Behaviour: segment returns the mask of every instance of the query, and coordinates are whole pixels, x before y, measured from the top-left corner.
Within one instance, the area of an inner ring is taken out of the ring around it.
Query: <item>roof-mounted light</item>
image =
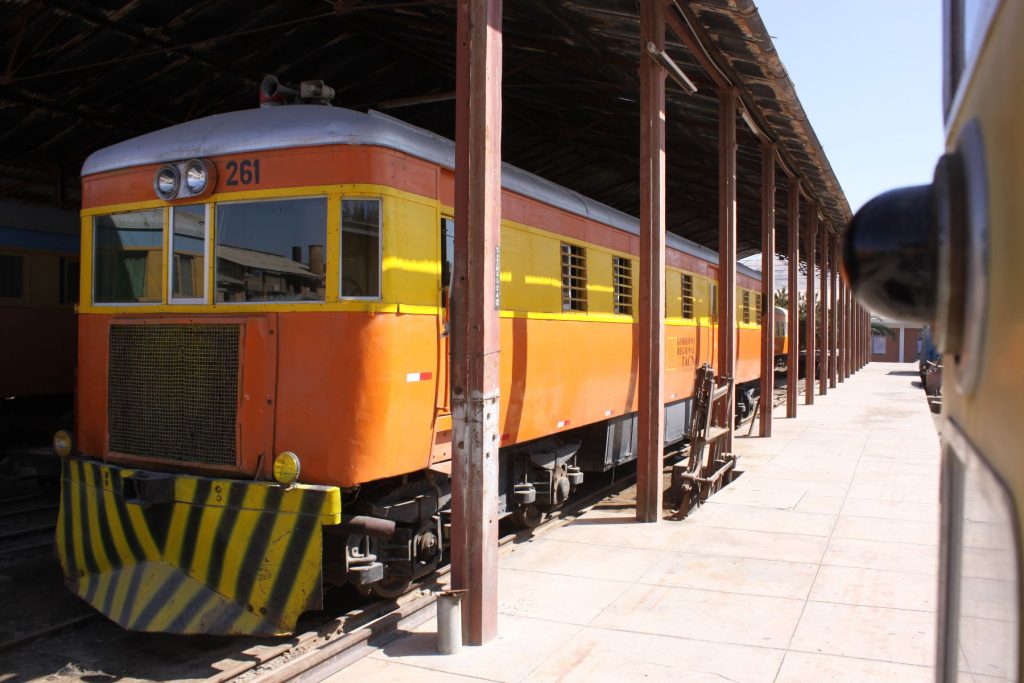
[[[193,196],[202,194],[208,185],[210,174],[208,167],[202,160],[197,159],[193,159],[185,163],[184,174],[184,181],[185,189],[189,195]]]
[[[195,158],[187,161],[167,163],[158,168],[154,177],[154,191],[159,198],[166,201],[190,199],[194,199],[210,193],[216,185],[216,169],[213,163],[207,159]]]
[[[166,164],[157,169],[154,179],[154,189],[158,197],[165,200],[170,200],[175,198],[178,193],[180,184],[180,173],[174,165]]]

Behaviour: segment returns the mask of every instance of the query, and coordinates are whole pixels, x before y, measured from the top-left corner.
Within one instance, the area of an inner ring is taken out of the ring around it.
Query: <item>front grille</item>
[[[108,427],[111,450],[119,453],[195,463],[229,465],[236,464],[236,425],[239,385],[240,326],[224,324],[179,324],[139,325],[111,325],[109,339]]]

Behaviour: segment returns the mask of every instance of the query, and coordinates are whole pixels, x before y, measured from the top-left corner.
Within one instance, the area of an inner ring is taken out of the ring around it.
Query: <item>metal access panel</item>
[[[679,442],[683,440],[687,432],[690,421],[692,400],[688,398],[665,406],[665,432],[664,437],[665,445],[668,446]]]
[[[575,431],[574,435],[581,439],[582,445],[577,455],[576,464],[585,472],[601,472],[606,471],[617,465],[635,460],[637,436],[636,430],[637,416],[633,413],[583,427]]]
[[[573,430],[572,436],[581,440],[582,444],[575,463],[585,472],[602,472],[636,459],[637,429],[637,413],[632,413]],[[689,425],[692,400],[687,399],[665,406],[665,446],[683,441]]]

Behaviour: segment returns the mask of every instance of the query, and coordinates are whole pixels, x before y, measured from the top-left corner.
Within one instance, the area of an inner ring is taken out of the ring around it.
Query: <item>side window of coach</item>
[[[341,297],[346,298],[377,299],[381,297],[381,248],[382,208],[380,199],[343,199],[341,215]]]

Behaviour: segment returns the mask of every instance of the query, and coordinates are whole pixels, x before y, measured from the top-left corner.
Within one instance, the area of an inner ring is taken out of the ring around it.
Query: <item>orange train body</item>
[[[78,443],[82,451],[122,462],[143,463],[147,459],[109,451],[107,440],[107,326],[141,320],[244,321],[246,328],[238,465],[238,474],[255,475],[259,455],[266,475],[272,455],[286,449],[302,455],[303,481],[347,487],[420,470],[448,454],[450,420],[443,411],[447,352],[440,336],[440,314],[415,314],[311,310],[218,314],[215,304],[202,314],[176,315],[173,307],[159,306],[150,313],[107,313],[97,306],[79,317]],[[635,324],[572,319],[549,320],[526,317],[502,318],[502,445],[509,446],[636,411]],[[449,205],[454,193],[452,172],[391,149],[343,145],[261,151],[263,190],[330,185],[386,185]],[[636,255],[638,237],[506,190],[503,194],[503,218],[589,244]],[[665,395],[669,404],[690,396],[694,369],[703,362],[716,363],[714,325],[697,323],[666,326]],[[83,178],[83,209],[130,205],[152,199],[152,177],[157,164]],[[758,379],[760,328],[742,327],[737,332],[737,383]],[[666,265],[716,279],[717,266],[669,247]],[[214,157],[218,171],[215,201],[229,201],[238,189],[226,186],[225,163],[234,157]],[[739,286],[758,291],[761,283],[747,275],[738,276]],[[430,380],[406,381],[414,373],[430,375]]]
[[[438,566],[443,553],[451,446],[444,263],[454,189],[450,143],[389,119],[325,107],[297,106],[228,114],[175,126],[96,153],[83,170],[82,262],[75,444],[81,457],[67,459],[57,545],[69,587],[127,629],[188,633],[288,633],[301,610],[317,608],[323,583],[347,583],[391,597]],[[627,427],[637,407],[637,325],[633,317],[632,281],[639,244],[634,218],[509,167],[502,198],[500,492],[502,510],[531,525],[534,511],[556,509],[590,472],[633,459]],[[671,440],[680,439],[696,367],[716,361],[716,254],[671,235],[666,257],[665,397]],[[287,222],[243,223],[242,234],[272,227],[276,252],[221,240],[220,209],[239,203],[316,198],[328,224],[311,238]],[[739,268],[737,381],[744,401],[760,372],[760,283],[756,273]],[[198,156],[209,174],[208,188],[185,200],[156,198],[157,173]],[[298,486],[274,483],[276,454],[294,452],[302,470]],[[376,227],[366,213],[344,242],[346,200],[367,201],[380,212]],[[103,590],[120,596],[141,582],[147,608],[137,615],[112,605]],[[362,296],[345,296],[346,273],[366,275],[377,258],[377,278]],[[135,299],[109,304],[111,267]],[[590,469],[577,466],[591,437],[597,453]],[[195,444],[230,444],[213,458]],[[284,282],[292,299],[267,295]],[[280,546],[292,529],[305,540]],[[250,286],[265,300],[248,303]],[[221,416],[204,422],[198,409]]]

